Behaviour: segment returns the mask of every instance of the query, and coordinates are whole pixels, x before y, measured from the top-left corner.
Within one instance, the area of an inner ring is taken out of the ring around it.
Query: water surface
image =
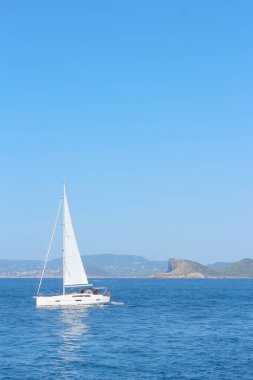
[[[192,380],[253,379],[253,280],[201,280],[103,279],[93,281],[97,286],[108,285],[115,301],[125,302],[124,306],[86,307],[43,309],[35,309],[33,297],[38,280],[30,279],[0,279],[0,352],[0,379],[99,379],[103,380],[126,379],[173,379]],[[44,288],[55,290],[59,289],[59,279],[47,279],[44,284]]]

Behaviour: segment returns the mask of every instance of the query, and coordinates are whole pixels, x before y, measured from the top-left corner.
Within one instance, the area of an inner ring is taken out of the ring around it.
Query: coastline
[[[226,279],[253,279],[253,275],[252,277],[248,276],[224,276],[210,277],[204,276],[206,277],[190,276],[167,276],[169,277],[163,276],[112,276],[108,277],[102,276],[89,276],[89,278],[96,279],[156,279],[160,280],[161,279],[165,280],[190,279],[198,279],[202,280],[209,279],[215,280]],[[0,275],[0,279],[40,279],[40,276],[26,276]],[[42,278],[47,279],[62,279],[62,277],[60,276],[45,276]]]

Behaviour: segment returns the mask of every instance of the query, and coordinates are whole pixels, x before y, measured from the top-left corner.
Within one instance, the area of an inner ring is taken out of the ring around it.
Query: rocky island
[[[155,277],[164,278],[213,278],[222,277],[222,275],[209,268],[208,267],[196,262],[187,260],[179,259],[175,259],[171,258],[168,262],[168,269],[166,273],[161,273],[155,276]]]
[[[161,278],[253,278],[253,259],[243,259],[237,262],[233,263],[217,263],[209,265],[203,265],[197,262],[187,260],[170,258],[168,261],[168,267],[167,271],[163,273],[156,274],[152,277]]]

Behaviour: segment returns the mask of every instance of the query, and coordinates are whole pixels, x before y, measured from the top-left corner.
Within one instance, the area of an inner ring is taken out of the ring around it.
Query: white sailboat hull
[[[101,295],[102,294],[96,295],[93,294],[89,295],[84,295],[76,293],[72,293],[74,294],[70,294],[51,296],[37,296],[36,299],[36,305],[37,307],[54,306],[78,306],[97,305],[101,305],[106,304],[110,302],[110,298],[109,296]]]

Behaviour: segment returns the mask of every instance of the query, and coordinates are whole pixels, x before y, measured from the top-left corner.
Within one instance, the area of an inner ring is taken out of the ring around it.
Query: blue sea
[[[165,280],[155,279],[102,279],[92,281],[96,286],[109,285],[113,301],[125,302],[122,306],[86,307],[43,309],[35,309],[33,297],[38,281],[34,279],[0,279],[0,379],[69,379],[106,380],[123,379],[173,379],[192,380],[253,379],[253,280],[225,279],[218,280],[184,279]],[[46,279],[43,286],[57,291],[59,285],[59,279]]]

